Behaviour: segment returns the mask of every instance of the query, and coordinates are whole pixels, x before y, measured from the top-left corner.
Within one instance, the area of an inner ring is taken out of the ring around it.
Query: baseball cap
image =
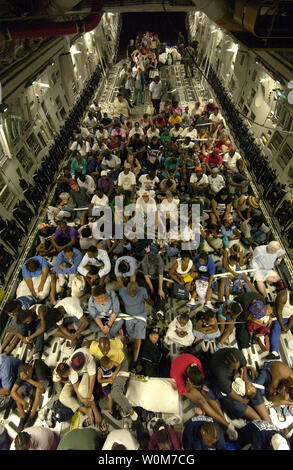
[[[219,168],[216,167],[212,169],[212,173],[219,173],[220,172]]]
[[[202,171],[202,168],[200,166],[196,166],[198,167],[195,167],[195,171]]]
[[[211,99],[207,102],[210,104],[214,103],[214,101],[215,100]]]
[[[212,153],[216,154],[220,154],[220,149],[218,148],[214,148],[212,152]]]
[[[78,352],[74,354],[71,360],[71,366],[73,370],[79,370],[84,366],[85,362],[85,357],[83,353],[82,352]]]
[[[248,310],[254,317],[254,318],[258,320],[264,316],[265,316],[265,312],[266,308],[265,304],[261,301],[256,301],[251,304]]]
[[[135,127],[139,127],[139,122],[135,122]]]
[[[101,176],[107,176],[107,171],[104,170],[101,172]]]

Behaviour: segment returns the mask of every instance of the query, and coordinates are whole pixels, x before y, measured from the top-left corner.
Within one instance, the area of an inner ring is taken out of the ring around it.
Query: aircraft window
[[[243,115],[244,113],[247,117],[248,111],[249,113],[249,108],[246,106],[244,106],[243,109]]]
[[[37,156],[41,150],[40,144],[38,142],[34,134],[31,134],[26,141],[28,146],[35,156],[37,157]]]
[[[16,157],[24,169],[26,171],[27,171],[31,168],[33,164],[33,160],[28,156],[26,151],[25,148],[22,147],[16,155]]]
[[[46,145],[46,143],[40,131],[37,135],[39,140],[41,143],[44,148]]]
[[[252,76],[252,81],[254,82],[257,76],[257,72],[255,69]]]
[[[284,169],[285,169],[288,164],[291,160],[293,156],[293,150],[288,146],[290,145],[286,144],[281,154],[278,158],[277,161],[281,168]]]
[[[241,61],[240,62],[240,66],[242,66],[244,62],[245,58],[245,54],[242,54]]]
[[[277,131],[276,131],[273,136],[270,142],[270,143],[269,147],[274,149],[275,150],[276,150],[281,146],[283,139],[281,134]]]
[[[55,102],[56,100],[56,104],[59,111],[62,106],[62,102],[60,97],[58,96],[57,95]]]
[[[66,112],[63,106],[60,110],[60,115],[62,119],[65,119],[66,115]]]

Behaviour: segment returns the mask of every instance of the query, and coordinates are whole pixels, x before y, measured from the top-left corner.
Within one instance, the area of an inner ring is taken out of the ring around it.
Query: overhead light
[[[33,85],[37,85],[42,86],[48,88],[50,87],[50,85],[42,82],[34,81],[32,83]]]
[[[56,65],[55,64],[55,62],[53,61],[49,64],[52,66]]]
[[[8,105],[4,104],[6,103],[1,103],[0,106],[0,113],[3,113],[7,111],[8,109]]]
[[[70,51],[71,54],[77,54],[82,52],[78,50],[77,51],[76,46],[72,45],[74,46],[71,46]]]
[[[232,52],[237,52],[239,48],[239,45],[237,44],[233,44],[231,48],[226,49],[227,51]]]
[[[262,78],[260,81],[260,83],[263,83],[268,81],[268,78]]]

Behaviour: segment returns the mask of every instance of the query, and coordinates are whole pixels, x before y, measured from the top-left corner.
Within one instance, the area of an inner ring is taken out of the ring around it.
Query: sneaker
[[[160,310],[156,312],[156,315],[157,319],[163,319],[164,317],[164,312],[161,310]]]
[[[210,301],[207,301],[204,306],[204,309],[216,310],[216,309],[212,304]]]
[[[196,304],[195,299],[193,298],[185,305],[192,308],[194,308],[200,305],[201,304]]]
[[[265,359],[274,360],[280,360],[280,355],[279,355],[275,352],[270,352],[265,358]]]

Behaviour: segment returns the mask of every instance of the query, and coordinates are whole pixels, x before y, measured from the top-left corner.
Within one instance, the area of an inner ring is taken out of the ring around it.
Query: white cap
[[[271,440],[271,444],[274,450],[290,450],[288,443],[284,437],[277,433],[275,433]]]
[[[210,102],[210,104],[214,102],[213,98],[212,100],[211,98],[208,102],[209,104]]]
[[[107,171],[104,170],[101,172],[101,176],[107,176]]]

